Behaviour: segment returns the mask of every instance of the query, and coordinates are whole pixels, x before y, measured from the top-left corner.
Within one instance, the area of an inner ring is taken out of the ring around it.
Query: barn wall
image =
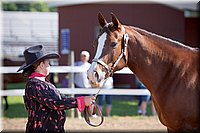
[[[70,28],[70,49],[75,51],[75,60],[79,60],[79,53],[83,50],[87,50],[91,53],[91,57],[90,62],[94,56],[95,52],[92,46],[92,43],[96,36],[95,31],[95,27],[99,25],[98,22],[97,15],[100,11],[104,15],[108,22],[112,20],[111,19],[110,12],[112,12],[118,17],[122,24],[136,26],[166,37],[168,37],[177,41],[184,42],[185,40],[185,26],[184,15],[183,11],[178,10],[163,5],[157,4],[136,4],[88,4],[69,6],[58,7],[59,19],[59,38],[60,36],[60,30],[63,28]],[[134,75],[120,75],[118,74],[114,76],[115,82],[115,86],[128,85],[135,88],[134,79]],[[60,62],[61,66],[67,64],[67,55],[62,55]],[[59,48],[61,44],[60,37],[59,40]]]
[[[185,18],[185,44],[186,44],[193,47],[198,47],[200,43],[199,42],[199,35],[198,37],[199,33],[199,19],[197,18]]]

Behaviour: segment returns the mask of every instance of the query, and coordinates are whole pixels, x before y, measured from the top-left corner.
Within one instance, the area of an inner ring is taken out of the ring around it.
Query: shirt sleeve
[[[86,97],[82,96],[79,96],[81,97],[76,97],[77,103],[77,107],[80,112],[82,112],[84,110],[85,106],[84,98]],[[67,96],[63,94],[61,94],[61,97],[67,98]]]
[[[33,83],[29,83],[26,87],[26,93],[30,98],[35,100],[51,109],[56,110],[64,110],[73,108],[77,108],[78,107],[77,100],[76,98],[71,98],[61,97],[60,93],[55,89],[57,88],[49,88],[49,86],[45,84],[35,83],[35,82]]]
[[[83,111],[85,107],[84,96],[79,97],[75,98],[77,99],[78,109],[81,113]]]

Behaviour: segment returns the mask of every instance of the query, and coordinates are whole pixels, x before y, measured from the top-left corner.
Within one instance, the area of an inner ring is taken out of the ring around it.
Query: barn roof
[[[198,11],[198,8],[197,3],[200,1],[196,0],[163,0],[45,0],[48,4],[49,6],[53,7],[66,6],[77,5],[84,4],[101,3],[155,3],[167,5],[167,6],[175,8],[181,10],[189,10]],[[38,0],[6,0],[2,0],[2,2],[20,2],[18,3],[27,2],[38,2]]]
[[[54,7],[65,6],[77,5],[81,4],[85,4],[102,3],[133,3],[155,3],[167,5],[167,6],[175,8],[181,10],[193,10],[197,11],[198,9],[198,5],[197,7],[198,0],[192,0],[188,1],[182,0],[70,0],[55,0],[51,1],[47,1],[49,5],[50,6]]]
[[[2,14],[3,25],[2,26],[2,38],[3,48],[2,50],[4,57],[13,59],[18,57],[23,54],[24,49],[31,46],[32,45],[43,44],[48,52],[53,52],[58,51],[58,13],[56,12],[21,12],[4,11]]]

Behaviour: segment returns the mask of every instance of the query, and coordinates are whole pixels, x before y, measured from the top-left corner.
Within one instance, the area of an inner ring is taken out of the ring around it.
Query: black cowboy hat
[[[25,63],[16,71],[18,72],[27,68],[34,64],[39,62],[45,59],[50,59],[59,58],[60,56],[58,54],[54,53],[49,53],[49,54],[45,52],[44,53],[43,46],[41,45],[35,45],[37,46],[33,46],[26,49],[23,54],[24,54],[25,59]]]

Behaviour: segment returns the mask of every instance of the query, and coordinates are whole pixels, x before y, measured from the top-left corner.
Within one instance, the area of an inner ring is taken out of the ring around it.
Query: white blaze
[[[102,54],[106,39],[107,33],[104,32],[99,38],[98,41],[96,53],[94,58],[96,59],[100,59],[99,58],[101,55]],[[94,71],[96,67],[97,63],[98,62],[93,62],[91,66],[92,70]]]
[[[104,46],[105,44],[107,33],[104,33],[99,37],[97,47],[96,54],[94,58],[97,59],[99,59],[103,51]],[[98,63],[94,62],[91,64],[91,66],[88,71],[88,75],[89,79],[93,81],[93,82],[97,82],[96,81],[94,74],[94,71],[96,71],[96,68],[97,64]]]
[[[99,38],[98,40],[98,44],[96,54],[94,58],[96,59],[100,59],[99,58],[101,55],[102,54],[105,43],[106,39],[107,33],[104,32]]]

